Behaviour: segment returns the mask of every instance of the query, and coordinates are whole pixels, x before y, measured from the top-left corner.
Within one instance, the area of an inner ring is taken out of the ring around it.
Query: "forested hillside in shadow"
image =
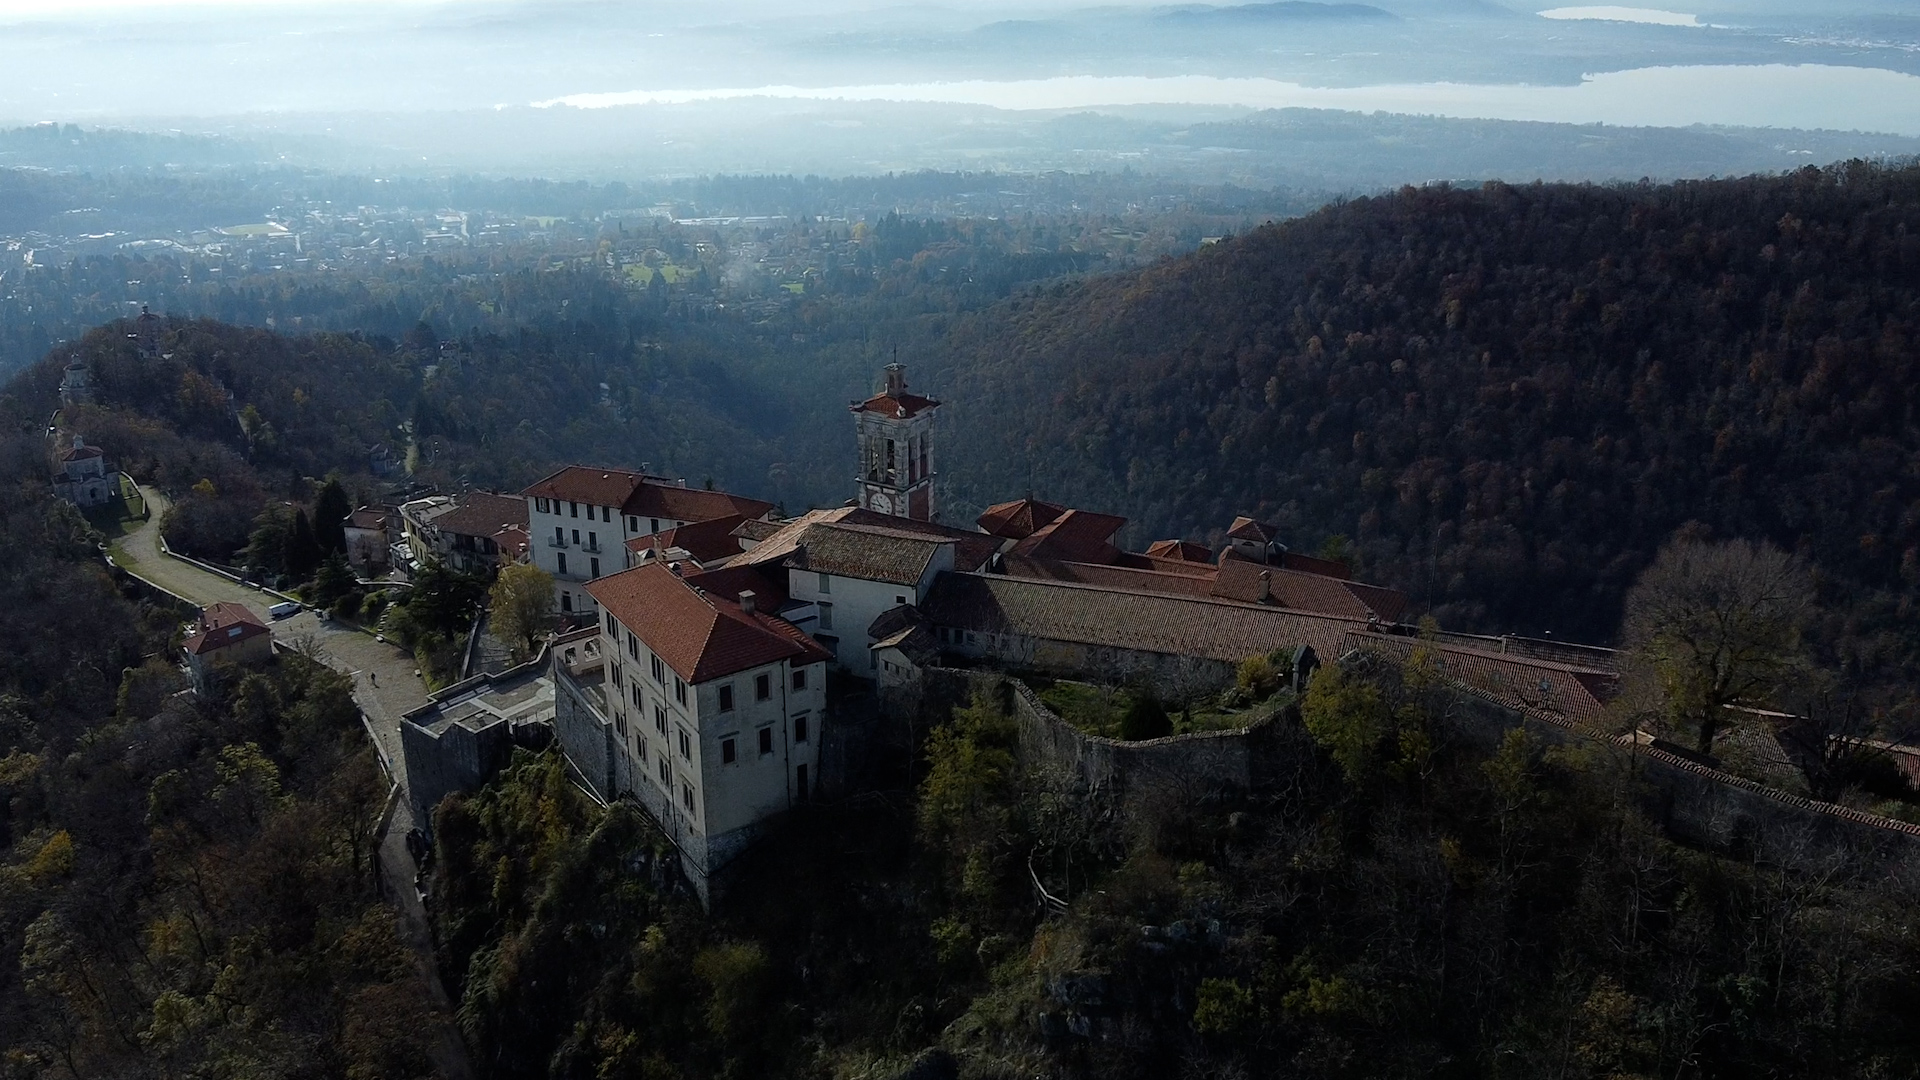
[[[1215,539],[1236,512],[1273,519],[1296,546],[1315,547],[1334,533],[1352,537],[1368,577],[1405,588],[1450,627],[1610,636],[1623,590],[1675,527],[1697,519],[1718,535],[1763,538],[1806,553],[1875,618],[1905,611],[1920,572],[1916,341],[1920,336],[1920,169],[1853,164],[1785,176],[1669,185],[1428,188],[1340,204],[1143,271],[1039,290],[954,326],[932,391],[949,402],[945,472],[958,503],[980,504],[1036,483],[1043,496],[1130,515],[1136,542],[1176,535]]]

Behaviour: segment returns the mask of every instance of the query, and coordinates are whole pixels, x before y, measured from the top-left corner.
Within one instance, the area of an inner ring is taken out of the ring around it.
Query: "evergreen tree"
[[[282,562],[284,572],[297,581],[307,580],[319,565],[324,554],[319,547],[311,522],[304,509],[295,511],[292,528],[287,533]]]
[[[315,537],[323,553],[342,552],[346,551],[345,520],[352,510],[352,502],[337,476],[329,476],[316,498],[312,523]]]

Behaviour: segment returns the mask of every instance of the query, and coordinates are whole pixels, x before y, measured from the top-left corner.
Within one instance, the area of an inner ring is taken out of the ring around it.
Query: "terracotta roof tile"
[[[491,537],[509,527],[517,527],[525,531],[529,524],[528,505],[524,497],[498,495],[482,491],[473,491],[460,496],[455,508],[435,518],[432,524],[443,532],[466,536]]]
[[[1348,635],[1341,652],[1357,649],[1387,656],[1404,663],[1418,651],[1423,652],[1444,676],[1518,709],[1547,711],[1581,724],[1594,725],[1603,721],[1605,704],[1617,693],[1618,677],[1608,672],[1585,670],[1547,661],[1489,652],[1417,638],[1366,632]]]
[[[627,470],[596,468],[571,464],[523,489],[522,496],[551,498],[600,506],[621,507],[645,479],[644,474]]]
[[[1044,527],[1066,512],[1067,508],[1029,498],[992,505],[976,519],[976,524],[987,534],[1011,540],[1023,540],[1039,529]]]
[[[654,518],[695,523],[733,516],[741,518],[760,518],[773,509],[773,504],[720,491],[684,487],[648,477],[633,490],[620,506],[623,514],[643,518]]]
[[[736,514],[693,523],[663,531],[657,536],[661,548],[680,548],[705,565],[740,555],[741,549],[737,531],[747,520]],[[625,543],[628,550],[639,551],[651,548],[655,543],[655,535],[633,537]]]
[[[1310,644],[1321,656],[1335,656],[1345,635],[1366,625],[1353,620],[1201,598],[1123,591],[1086,585],[978,574],[944,574],[929,594],[923,609],[935,624],[981,633],[1015,634],[1033,638],[1233,662],[1282,647]]]
[[[792,568],[852,578],[910,586],[918,585],[934,562],[942,545],[951,541],[899,530],[841,522],[816,524],[808,527],[788,563]]]
[[[1108,563],[1119,557],[1120,551],[1112,542],[1112,538],[1126,523],[1126,519],[1118,516],[1074,509],[1068,511],[1022,540],[1012,549],[1012,553],[1031,557],[1093,563]]]
[[[1229,528],[1227,534],[1229,538],[1254,541],[1262,543],[1272,542],[1278,538],[1279,530],[1275,526],[1244,516],[1236,516]]]
[[[183,647],[188,653],[203,656],[262,635],[271,635],[271,629],[245,606],[230,602],[219,602],[203,609],[196,631],[184,640]]]
[[[871,412],[890,417],[904,418],[911,417],[927,409],[938,407],[940,402],[918,395],[903,392],[893,395],[879,394],[850,406],[852,412]]]
[[[1151,558],[1182,562],[1213,564],[1214,555],[1211,549],[1205,545],[1185,540],[1169,539],[1157,541],[1149,545],[1145,554]]]
[[[724,597],[680,577],[663,564],[651,563],[590,582],[585,589],[617,620],[635,634],[677,674],[694,685],[784,659],[803,664],[829,660],[831,654],[789,623],[758,609],[752,614],[742,611],[735,597]],[[709,585],[720,581],[708,577]]]

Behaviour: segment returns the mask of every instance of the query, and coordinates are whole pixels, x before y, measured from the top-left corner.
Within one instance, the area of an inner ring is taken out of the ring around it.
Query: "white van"
[[[292,601],[284,601],[269,608],[270,617],[277,619],[285,618],[298,614],[302,609],[302,604]]]

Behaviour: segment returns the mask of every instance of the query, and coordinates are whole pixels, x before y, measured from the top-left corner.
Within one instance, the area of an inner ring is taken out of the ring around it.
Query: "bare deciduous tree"
[[[1728,706],[1763,706],[1806,667],[1799,634],[1814,600],[1810,575],[1798,559],[1769,545],[1739,540],[1712,543],[1684,532],[1669,541],[1627,595],[1623,635],[1625,646],[1623,700],[1641,712],[1658,712],[1675,726],[1695,732],[1698,751],[1710,754],[1715,737],[1728,720]]]

